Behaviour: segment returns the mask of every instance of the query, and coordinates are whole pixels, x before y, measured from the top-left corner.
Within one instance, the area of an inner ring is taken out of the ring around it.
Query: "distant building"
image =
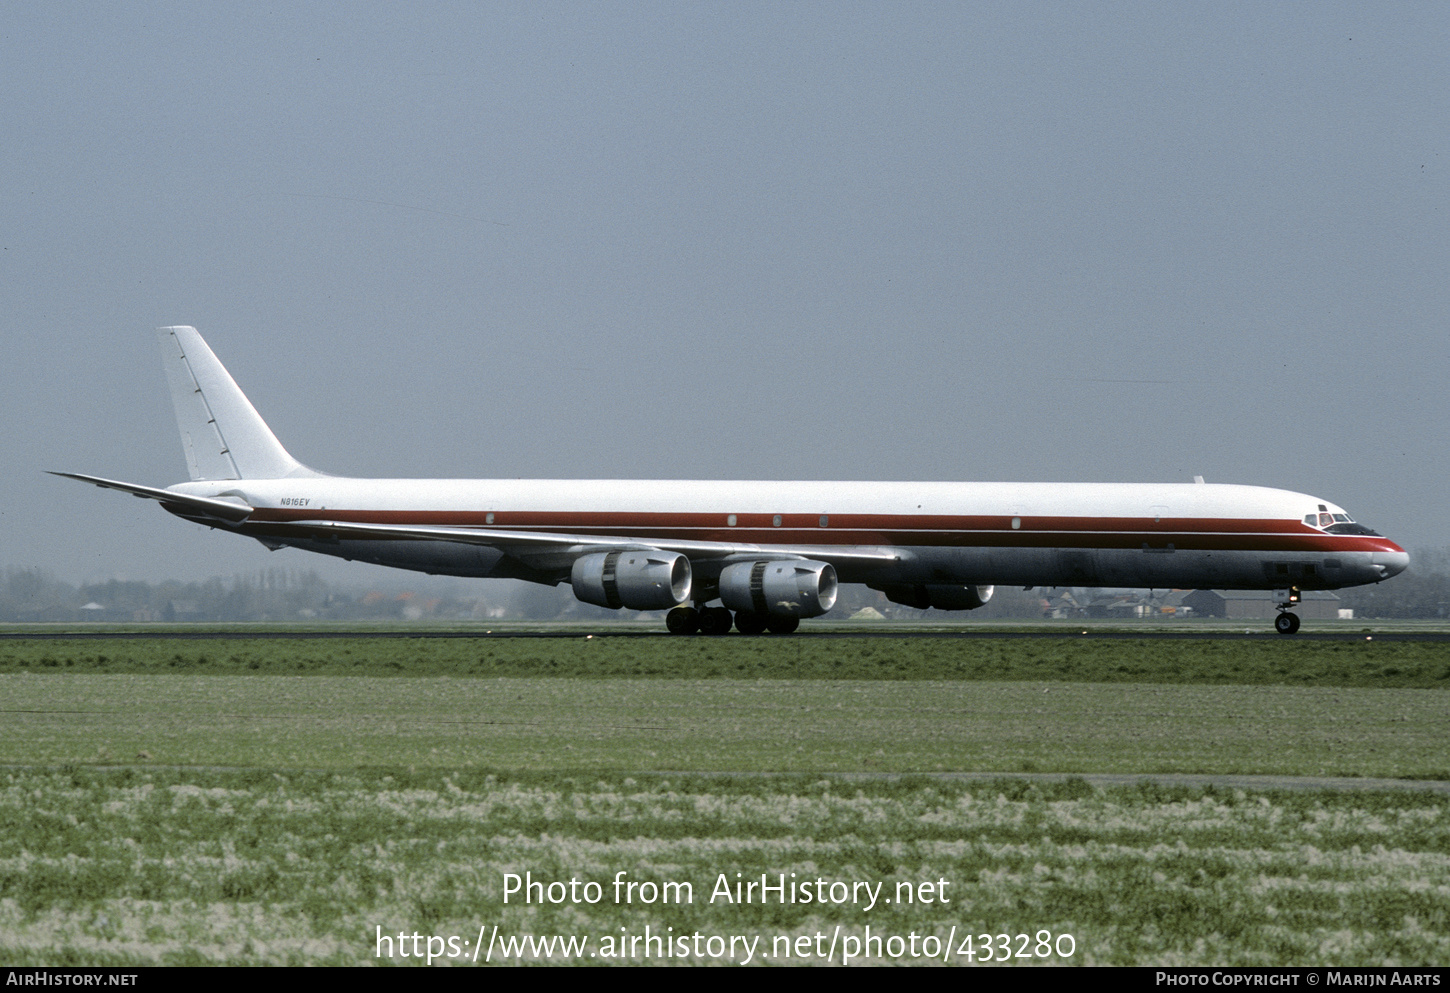
[[[161,620],[171,623],[182,622],[196,622],[204,619],[203,613],[197,601],[192,599],[169,599],[161,612]]]
[[[1181,602],[1200,616],[1233,619],[1272,619],[1277,613],[1277,604],[1272,591],[1195,590],[1183,596]],[[1291,609],[1303,619],[1338,619],[1341,600],[1337,595],[1328,591],[1304,591],[1301,595],[1301,602]]]
[[[1085,609],[1067,589],[1062,591],[1043,600],[1042,608],[1044,617],[1055,619],[1066,619],[1085,615]]]
[[[1097,618],[1128,619],[1172,619],[1190,616],[1195,613],[1191,605],[1185,603],[1184,598],[1192,591],[1182,590],[1171,590],[1164,593],[1156,591],[1129,591],[1118,594],[1097,597],[1087,605],[1087,616]]]
[[[93,616],[83,615],[75,608],[58,605],[51,605],[31,611],[19,611],[17,617],[19,621],[26,623],[72,623],[78,620],[95,620]]]
[[[1119,595],[1101,596],[1090,601],[1085,608],[1087,616],[1093,618],[1110,618],[1119,619],[1148,617],[1154,612],[1147,598],[1131,593]]]

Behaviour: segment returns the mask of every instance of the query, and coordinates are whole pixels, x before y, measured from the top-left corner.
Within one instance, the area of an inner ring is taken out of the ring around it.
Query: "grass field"
[[[1014,964],[1429,964],[1450,961],[1450,797],[1432,793],[1091,786],[1080,780],[964,782],[920,775],[953,771],[1285,774],[1450,779],[1450,647],[1412,642],[1173,641],[583,638],[538,640],[112,641],[0,643],[0,864],[0,964],[375,963],[379,934],[455,937],[435,963],[463,964],[480,937],[590,936],[573,961],[644,961],[639,951],[614,958],[604,940],[665,934],[758,939],[752,961],[821,961],[823,934],[875,961],[922,961],[930,937],[938,960],[965,965],[963,936],[1010,934]],[[951,904],[735,904],[708,900],[716,881],[736,874],[882,886],[946,882]],[[600,902],[503,903],[503,874],[529,872],[535,880],[599,882]],[[618,902],[609,887],[617,872],[636,882],[690,884],[690,903]],[[686,961],[741,961],[705,943]],[[503,960],[567,957],[512,945]]]
[[[846,637],[824,638],[696,638],[579,636],[575,638],[334,638],[307,640],[260,636],[236,640],[168,639],[0,640],[0,674],[70,672],[151,674],[526,677],[871,680],[1024,681],[1450,689],[1450,643],[1382,640],[1323,641],[1270,638],[1115,640],[1076,637],[959,639]]]
[[[481,960],[616,961],[605,941],[654,934],[704,937],[698,961],[743,961],[724,953],[728,936],[756,939],[754,962],[823,961],[827,937],[842,938],[830,960],[839,964],[852,945],[866,959],[920,962],[935,940],[934,960],[966,965],[965,936],[980,957],[983,935],[1005,934],[1011,962],[1066,964],[1426,964],[1450,960],[1450,813],[1444,796],[1300,792],[1271,794],[1147,787],[1095,790],[1078,781],[1029,786],[1017,780],[967,785],[917,780],[847,783],[809,776],[775,781],[681,777],[582,777],[370,770],[341,773],[73,771],[10,772],[0,787],[0,964],[364,964],[378,961],[378,934],[439,935],[437,964],[465,964],[482,927],[489,936],[588,939],[573,955],[497,943]],[[753,879],[767,877],[877,886],[878,897],[899,897],[903,883],[933,902],[826,902],[711,902],[720,880]],[[506,872],[542,881],[599,883],[602,900],[570,899],[503,902]],[[674,900],[616,899],[611,883],[619,873],[639,884],[676,884]],[[636,946],[622,961],[652,961]]]
[[[363,766],[549,771],[913,772],[1224,773],[1450,779],[1450,701],[1442,691],[1325,688],[943,681],[606,679],[61,674],[0,676],[5,720],[0,725],[0,763],[243,766],[280,770],[347,769]]]

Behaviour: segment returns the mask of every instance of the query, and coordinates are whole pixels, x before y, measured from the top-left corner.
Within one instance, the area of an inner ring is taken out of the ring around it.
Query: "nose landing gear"
[[[1300,618],[1288,609],[1299,604],[1301,600],[1301,590],[1297,587],[1275,590],[1276,607],[1280,612],[1275,619],[1274,625],[1277,632],[1283,635],[1293,635],[1300,629]]]

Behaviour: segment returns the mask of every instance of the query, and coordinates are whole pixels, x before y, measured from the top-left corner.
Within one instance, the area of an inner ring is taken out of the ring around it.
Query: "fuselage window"
[[[782,516],[777,514],[773,516],[773,526],[780,527],[782,523]]]
[[[1318,516],[1318,526],[1323,527],[1328,527],[1334,523],[1334,518],[1332,514],[1326,513],[1320,513]]]
[[[829,519],[828,515],[821,515],[819,518],[819,526],[822,528],[827,528],[829,525]]]
[[[1318,515],[1310,514],[1304,516],[1304,523],[1308,525],[1318,527],[1317,516]]]
[[[731,527],[736,526],[737,522],[737,515],[733,514],[727,516],[727,525]]]

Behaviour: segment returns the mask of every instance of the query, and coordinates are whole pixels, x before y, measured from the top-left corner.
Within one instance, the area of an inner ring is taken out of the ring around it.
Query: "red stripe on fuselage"
[[[1396,543],[1379,536],[1327,534],[1295,520],[1218,518],[1019,517],[1020,528],[1011,528],[1011,516],[830,514],[824,528],[817,514],[781,514],[781,524],[775,527],[772,514],[737,514],[735,526],[728,526],[720,513],[647,513],[494,511],[491,523],[486,512],[304,509],[257,508],[249,524],[284,524],[304,520],[331,520],[345,523],[510,530],[663,540],[670,538],[756,544],[865,545],[1032,548],[1138,548],[1188,550],[1343,552],[1403,551]]]

